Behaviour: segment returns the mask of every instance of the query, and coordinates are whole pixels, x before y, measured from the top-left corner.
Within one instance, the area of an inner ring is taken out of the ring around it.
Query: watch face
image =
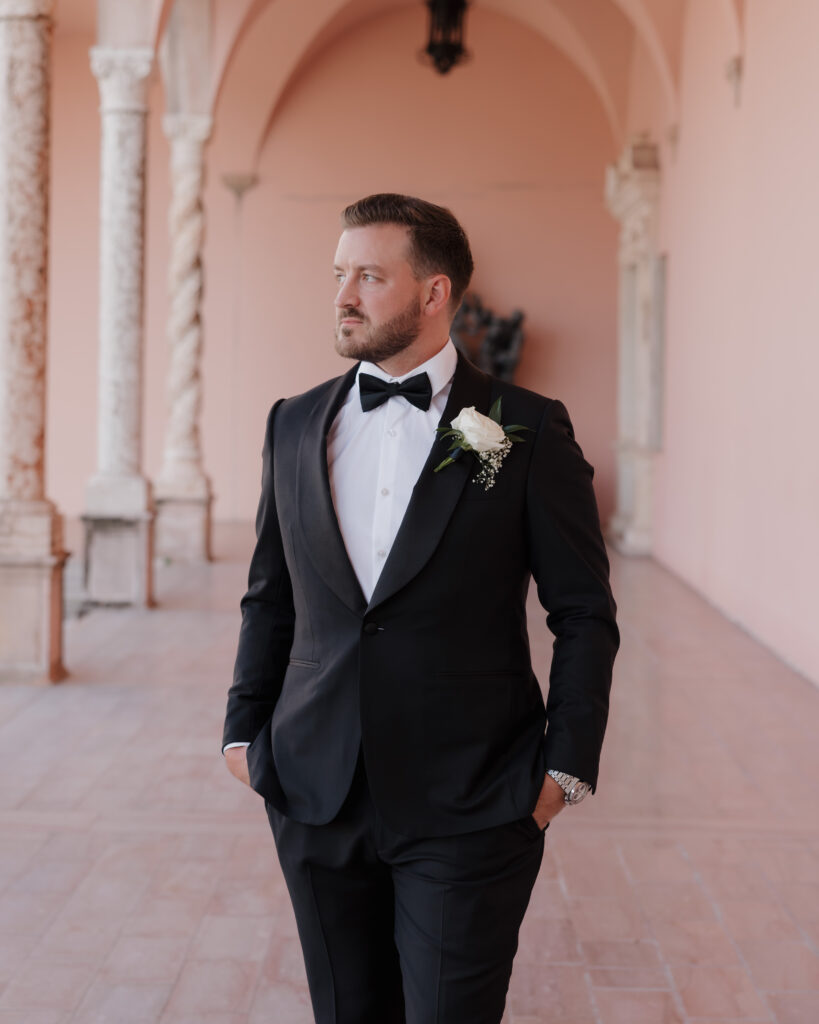
[[[568,794],[568,801],[572,804],[577,804],[587,795],[591,788],[588,783],[577,781]]]

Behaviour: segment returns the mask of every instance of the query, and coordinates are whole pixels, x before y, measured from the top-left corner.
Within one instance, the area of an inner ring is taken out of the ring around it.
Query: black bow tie
[[[432,390],[429,378],[425,371],[411,377],[400,383],[394,381],[390,382],[366,373],[359,373],[359,387],[362,410],[366,412],[373,410],[395,395],[401,395],[414,406],[425,411],[429,409],[432,396]]]

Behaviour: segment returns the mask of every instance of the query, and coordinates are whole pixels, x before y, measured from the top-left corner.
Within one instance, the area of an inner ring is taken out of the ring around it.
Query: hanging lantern
[[[468,4],[466,0],[426,0],[429,11],[429,38],[426,48],[422,53],[422,58],[433,64],[440,74],[447,74],[456,64],[461,63],[469,56],[464,46],[464,18]]]

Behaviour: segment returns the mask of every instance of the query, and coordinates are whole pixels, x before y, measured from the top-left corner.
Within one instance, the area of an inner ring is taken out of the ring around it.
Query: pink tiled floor
[[[59,688],[0,685],[0,745],[6,757],[0,779],[0,1024],[308,1024],[312,1020],[292,915],[259,799],[228,778],[218,752],[225,692],[230,676],[250,539],[246,528],[218,532],[219,562],[201,568],[161,567],[158,578],[161,607],[153,612],[97,612],[66,624],[67,655],[73,676]],[[566,811],[548,832],[546,856],[524,927],[508,1002],[506,1024],[726,1024],[730,1021],[819,1024],[819,692],[652,562],[613,560],[623,638],[599,792],[579,809]],[[551,649],[540,609],[531,608],[534,657],[545,667]]]

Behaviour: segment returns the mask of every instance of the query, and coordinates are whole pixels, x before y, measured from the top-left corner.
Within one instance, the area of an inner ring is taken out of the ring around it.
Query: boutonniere
[[[488,416],[477,412],[473,406],[465,407],[451,422],[449,427],[440,427],[435,430],[442,438],[453,437],[448,456],[435,468],[434,473],[451,464],[465,452],[472,451],[479,461],[479,469],[473,481],[482,484],[486,491],[494,485],[496,476],[513,443],[524,442],[525,438],[518,436],[520,431],[532,429],[519,424],[505,426],[501,425],[501,396],[490,407]]]

